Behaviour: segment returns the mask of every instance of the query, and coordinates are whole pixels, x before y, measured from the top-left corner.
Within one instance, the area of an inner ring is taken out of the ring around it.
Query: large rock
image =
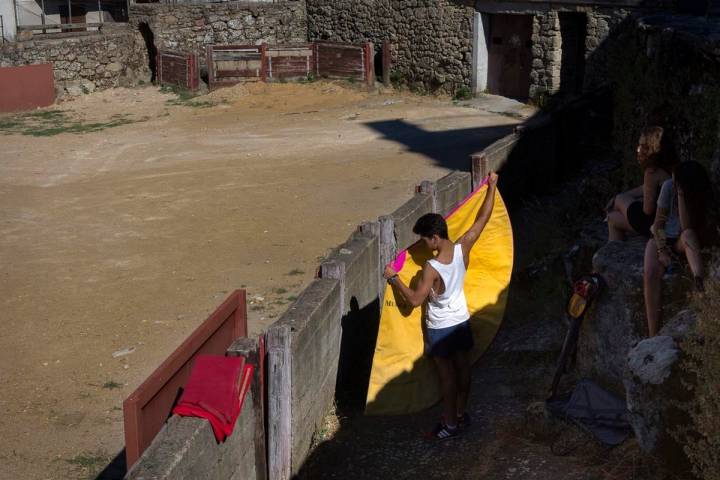
[[[627,354],[636,343],[648,336],[643,294],[643,262],[646,240],[641,238],[633,238],[623,242],[609,242],[597,251],[593,257],[593,271],[603,276],[607,284],[607,288],[596,301],[594,306],[587,314],[580,332],[577,353],[577,366],[581,376],[591,378],[600,384],[620,395],[624,394],[623,377],[627,362]],[[679,275],[666,274],[663,280],[663,313],[667,318],[676,303],[672,299],[682,297],[683,285]]]
[[[687,423],[687,415],[678,407],[678,403],[688,399],[689,392],[683,384],[683,380],[688,374],[681,369],[681,351],[678,345],[694,328],[696,321],[694,313],[685,309],[671,319],[658,336],[640,341],[628,354],[624,383],[627,394],[627,403],[630,421],[640,446],[645,452],[655,454],[669,461],[681,454],[682,448],[673,438],[670,432],[675,428]]]

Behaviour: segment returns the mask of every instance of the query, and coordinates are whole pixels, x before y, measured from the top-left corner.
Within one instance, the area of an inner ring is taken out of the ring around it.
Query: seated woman
[[[646,246],[644,261],[644,294],[649,336],[655,336],[658,331],[661,309],[661,290],[663,274],[670,265],[675,255],[684,255],[694,277],[696,289],[702,292],[704,271],[701,255],[702,240],[708,241],[706,216],[708,212],[712,189],[707,173],[701,165],[693,160],[679,163],[675,168],[672,179],[663,183],[657,203],[657,212],[655,221],[651,228],[653,238],[649,240]]]
[[[642,185],[615,196],[608,205],[608,236],[610,241],[617,240],[624,240],[627,234],[638,234],[649,237],[650,229],[655,217],[656,204],[661,185],[670,178],[671,165],[675,160],[668,142],[668,135],[664,135],[663,128],[655,126],[646,128],[642,131],[637,149],[637,160],[644,173]]]

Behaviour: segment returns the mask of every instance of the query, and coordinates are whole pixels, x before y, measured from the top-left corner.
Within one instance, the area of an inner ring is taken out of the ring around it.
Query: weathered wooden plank
[[[262,357],[264,352],[260,345],[263,339],[247,338],[239,338],[227,349],[227,356],[242,356],[246,359],[246,363],[254,366],[254,374],[251,389],[253,410],[255,415],[255,426],[253,434],[255,453],[255,470],[257,480],[267,480],[267,472],[266,437],[264,423],[265,413],[263,392],[264,384],[263,380],[264,374],[264,363]]]
[[[272,326],[267,333],[268,361],[268,463],[269,480],[289,480],[291,471],[292,432],[291,428],[292,414],[291,408],[292,396],[292,370],[291,337],[290,325],[285,324]]]

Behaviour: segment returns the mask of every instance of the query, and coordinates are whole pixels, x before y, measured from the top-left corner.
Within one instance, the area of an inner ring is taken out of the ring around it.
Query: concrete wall
[[[159,433],[151,445],[126,475],[126,480],[255,480],[258,476],[255,470],[255,447],[254,438],[256,419],[252,392],[248,392],[244,405],[233,432],[224,443],[217,444],[210,424],[207,420],[197,418],[173,416]]]
[[[436,212],[446,216],[455,205],[470,194],[472,190],[472,174],[465,172],[454,172],[438,180],[435,184],[435,198]]]
[[[268,449],[270,479],[286,479],[297,472],[309,455],[314,435],[335,402],[339,411],[348,410],[363,411],[380,315],[380,299],[385,290],[385,283],[382,277],[384,266],[397,251],[408,247],[417,240],[412,230],[415,220],[424,214],[435,211],[446,213],[471,191],[471,174],[455,172],[435,182],[424,182],[415,195],[393,213],[363,224],[342,244],[332,251],[320,266],[320,278],[315,280],[268,331]]]
[[[334,400],[341,335],[341,305],[342,293],[341,282],[335,279],[316,279],[301,293],[298,299],[268,330],[268,438],[270,478],[285,478],[297,472],[308,454],[314,434],[322,422]],[[279,476],[272,472],[283,471]]]
[[[150,80],[147,52],[140,34],[120,25],[118,29],[103,29],[103,33],[55,39],[38,39],[13,43],[7,43],[0,48],[0,67],[49,63],[53,64],[56,89],[59,95],[78,95],[96,90],[134,84],[139,80]]]
[[[217,443],[210,423],[204,419],[175,416],[171,417],[152,443],[126,475],[126,480],[211,480],[263,480],[267,479],[264,420],[263,390],[264,380],[260,367],[261,361],[257,339],[239,338],[227,350],[227,356],[244,356],[246,363],[255,366],[254,377],[232,434],[222,443]]]
[[[341,327],[341,343],[338,361],[335,400],[339,411],[360,411],[364,408],[379,322],[379,289],[384,287],[379,254],[379,238],[377,234],[377,223],[373,222],[372,226],[366,224],[332,252],[321,265],[320,275],[324,278],[335,278],[341,283],[342,299],[342,308],[339,320]]]
[[[380,255],[380,221],[365,223],[345,242],[332,251],[320,266],[320,274],[267,332],[268,358],[268,431],[266,436],[262,426],[261,406],[253,400],[261,395],[257,388],[246,401],[235,431],[224,444],[216,444],[209,423],[200,419],[173,417],[128,474],[126,479],[247,479],[264,478],[264,455],[258,455],[258,448],[263,450],[267,439],[270,479],[287,478],[298,472],[309,454],[315,434],[336,401],[339,408],[364,408],[380,313],[379,294],[384,291],[385,283],[381,278],[385,262]],[[404,249],[417,240],[410,230],[420,215],[433,211],[447,212],[471,191],[471,174],[455,172],[435,182],[424,182],[421,191],[386,218],[391,220],[393,248]],[[228,349],[228,354],[246,354],[245,340],[240,340]]]
[[[293,43],[302,43],[307,41],[307,19],[304,0],[288,0],[274,3],[256,2],[209,3],[172,5],[156,4],[136,4],[131,7],[130,22],[135,26],[144,23],[148,25],[154,37],[154,44],[159,49],[179,50],[191,53],[197,53],[204,59],[206,46],[214,44],[251,44],[270,43],[274,44]]]

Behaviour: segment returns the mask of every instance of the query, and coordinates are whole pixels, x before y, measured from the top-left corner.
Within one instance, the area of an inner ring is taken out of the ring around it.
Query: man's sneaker
[[[461,415],[457,417],[457,424],[458,428],[463,429],[470,427],[472,422],[470,417],[468,413],[466,412]]]
[[[439,422],[427,436],[428,438],[438,440],[444,440],[449,439],[455,437],[459,434],[459,430],[458,426],[451,427],[447,425],[443,422]]]

